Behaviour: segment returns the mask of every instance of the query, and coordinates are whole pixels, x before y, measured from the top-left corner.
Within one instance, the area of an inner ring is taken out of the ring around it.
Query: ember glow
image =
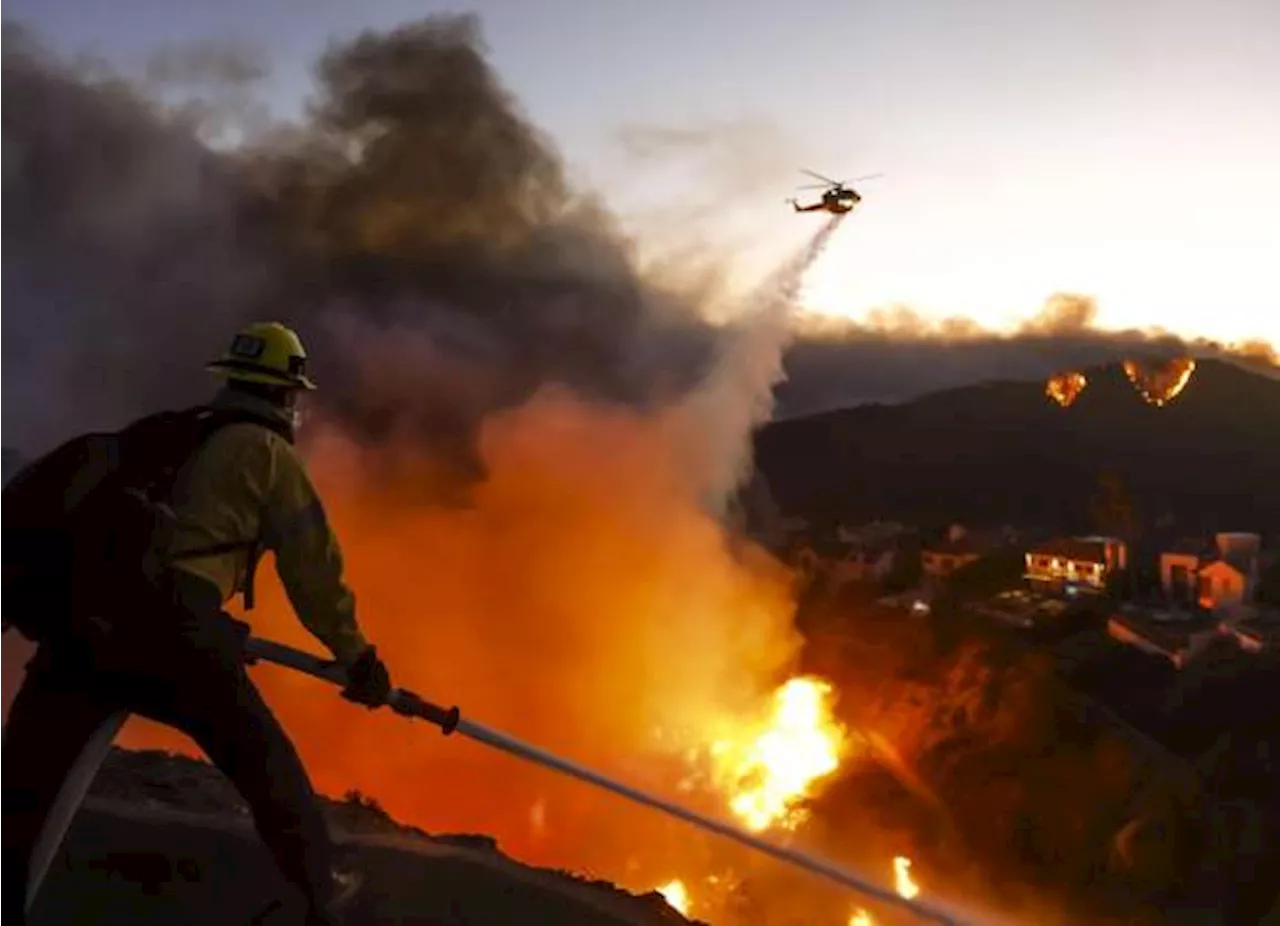
[[[920,889],[910,876],[910,859],[899,855],[893,861],[895,881],[895,889],[898,895],[908,900],[914,899],[920,895]],[[851,913],[846,926],[877,926],[876,920],[869,911],[864,908],[858,907]]]
[[[904,856],[898,856],[893,859],[894,889],[899,896],[907,900],[912,900],[920,896],[921,890],[910,875],[911,860]],[[690,891],[683,880],[673,879],[655,890],[665,898],[667,903],[683,915],[689,915],[693,900]],[[855,905],[846,922],[846,926],[879,926],[877,919],[868,909]],[[709,884],[714,883],[715,879],[708,879]]]
[[[657,890],[671,907],[683,915],[688,915],[690,908],[690,900],[688,891],[682,880],[674,879],[657,889]]]
[[[919,886],[913,880],[910,873],[911,863],[909,858],[899,856],[894,859],[895,889],[899,895],[908,900],[916,898],[920,892]]]

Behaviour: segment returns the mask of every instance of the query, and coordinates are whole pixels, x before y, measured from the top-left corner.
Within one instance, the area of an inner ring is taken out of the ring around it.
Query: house
[[[1242,619],[1234,621],[1223,621],[1219,626],[1220,632],[1234,638],[1242,650],[1249,653],[1257,654],[1265,652],[1273,654],[1280,652],[1280,611],[1272,610],[1259,611],[1253,608],[1251,613]]]
[[[1162,553],[1160,559],[1161,586],[1168,601],[1214,610],[1235,608],[1251,603],[1256,595],[1259,578],[1260,535],[1249,533],[1218,533],[1212,544],[1185,542]]]
[[[830,564],[828,571],[832,585],[837,587],[848,582],[883,582],[893,570],[896,562],[896,547],[892,542],[860,543],[850,544],[843,555]]]
[[[1127,566],[1127,548],[1124,542],[1116,538],[1096,536],[1055,539],[1035,546],[1025,554],[1026,568],[1025,577],[1031,585],[1041,591],[1075,593],[1082,591],[1095,593],[1104,591],[1109,577]]]
[[[851,528],[839,524],[836,529],[837,540],[847,544],[872,543],[892,540],[908,533],[908,528],[899,522],[887,521],[874,521]]]
[[[952,525],[942,540],[926,543],[921,550],[921,566],[925,579],[935,581],[943,579],[963,566],[976,561],[993,547],[992,538],[985,535],[971,533],[960,525]]]
[[[1176,618],[1170,615],[1132,609],[1121,611],[1109,618],[1107,627],[1109,636],[1118,641],[1135,647],[1141,651],[1167,659],[1178,669],[1182,668],[1222,636],[1217,621],[1184,617]]]
[[[847,543],[831,537],[817,537],[800,546],[792,558],[793,563],[799,572],[810,580],[824,580],[831,591],[849,582],[883,582],[896,566],[898,551],[894,540]]]

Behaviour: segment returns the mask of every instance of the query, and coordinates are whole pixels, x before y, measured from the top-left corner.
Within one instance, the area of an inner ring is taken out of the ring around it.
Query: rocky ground
[[[246,808],[225,780],[204,762],[160,753],[116,750],[105,764],[50,873],[32,915],[32,926],[71,924],[246,924],[275,897],[293,901],[253,832]],[[689,923],[656,893],[636,896],[608,883],[588,881],[567,873],[530,867],[503,854],[493,840],[480,836],[436,836],[394,822],[374,802],[355,794],[325,804],[335,833],[352,851],[367,881],[351,920],[352,926],[377,923],[450,924],[548,923],[599,926]],[[287,906],[264,921],[264,926],[294,923],[294,907]]]

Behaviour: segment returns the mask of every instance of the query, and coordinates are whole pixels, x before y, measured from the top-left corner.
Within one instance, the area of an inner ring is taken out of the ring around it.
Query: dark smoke
[[[230,167],[183,131],[159,122],[151,106],[121,82],[85,81],[41,50],[29,36],[5,27],[3,62],[5,307],[3,357],[5,443],[32,452],[77,428],[115,424],[159,401],[190,400],[201,394],[200,362],[239,320],[249,317],[270,274],[239,216],[245,197]]]
[[[699,381],[715,341],[691,306],[644,283],[633,270],[627,243],[602,205],[570,188],[553,145],[530,125],[488,65],[474,16],[435,17],[330,48],[317,66],[317,97],[307,122],[226,155],[202,144],[188,120],[121,81],[84,77],[44,53],[28,37],[6,30],[4,57],[6,308],[4,367],[6,442],[31,452],[77,429],[114,425],[159,405],[198,399],[209,386],[200,366],[241,320],[274,316],[299,325],[312,347],[329,411],[367,429],[418,432],[463,448],[483,414],[522,401],[539,385],[556,380],[593,399],[639,405],[678,396]],[[258,71],[212,49],[194,49],[189,56],[158,58],[152,77],[170,81],[210,73],[247,83]]]
[[[1051,295],[1039,313],[1010,335],[987,332],[966,318],[929,322],[907,308],[874,312],[865,323],[833,322],[812,325],[794,341],[785,361],[786,378],[777,391],[777,417],[793,417],[861,403],[903,401],[927,392],[988,380],[1010,379],[1039,380],[1061,371],[1114,362],[1130,357],[1167,358],[1182,354],[1226,359],[1264,371],[1275,371],[1275,358],[1266,345],[1249,344],[1232,347],[1150,331],[1101,331],[1094,327],[1098,308],[1090,297],[1071,294]]]
[[[300,249],[324,274],[315,302],[336,298],[359,305],[359,326],[414,330],[452,360],[451,383],[467,392],[464,406],[434,391],[440,373],[423,367],[418,354],[375,352],[363,362],[417,384],[418,408],[369,407],[370,389],[340,389],[343,397],[358,397],[365,407],[347,409],[363,420],[374,417],[467,431],[481,412],[521,400],[546,380],[560,381],[591,398],[638,404],[691,387],[712,343],[689,307],[669,299],[635,275],[624,239],[600,204],[569,189],[560,159],[547,139],[529,125],[484,60],[474,18],[431,19],[384,36],[367,35],[324,56],[318,73],[324,95],[313,116],[322,151],[292,152],[272,163],[285,220],[306,235]]]

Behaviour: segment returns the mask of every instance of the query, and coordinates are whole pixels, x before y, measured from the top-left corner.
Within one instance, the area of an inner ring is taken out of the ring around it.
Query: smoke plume
[[[1225,359],[1265,372],[1277,372],[1274,348],[1262,342],[1231,345],[1180,337],[1158,330],[1105,331],[1094,327],[1098,309],[1092,297],[1068,293],[1050,295],[1041,311],[1013,332],[989,332],[965,317],[932,321],[904,306],[878,310],[859,323],[811,316],[803,320],[785,360],[785,377],[776,394],[779,417],[790,417],[873,401],[902,401],[933,390],[951,388],[983,380],[1010,379],[1041,380],[1060,371],[1116,362],[1135,356],[1162,360],[1184,355]]]
[[[3,57],[5,162],[4,209],[6,251],[3,398],[6,444],[33,453],[75,430],[123,422],[126,417],[151,408],[157,396],[185,401],[199,395],[200,364],[231,327],[250,316],[271,272],[238,214],[244,198],[232,169],[179,127],[158,120],[152,107],[123,82],[101,80],[88,83],[6,25]]]
[[[834,222],[725,329],[706,323],[698,304],[636,269],[630,247],[600,203],[569,186],[555,148],[526,120],[486,63],[475,19],[445,16],[333,46],[318,63],[318,97],[307,122],[220,154],[198,140],[188,124],[126,83],[76,74],[29,43],[5,47],[6,218],[9,241],[4,365],[6,440],[29,455],[76,430],[117,425],[156,406],[199,399],[209,387],[199,369],[242,320],[271,316],[301,327],[322,391],[304,449],[342,543],[364,630],[385,655],[397,682],[464,705],[473,716],[656,787],[672,787],[654,731],[675,724],[693,737],[758,702],[787,672],[797,653],[788,573],[764,554],[728,536],[717,514],[743,469],[750,430],[767,415],[794,293]],[[264,671],[261,679],[324,791],[356,787],[376,795],[397,815],[432,829],[486,830],[530,858],[622,871],[650,818],[466,744],[407,739],[401,721],[344,708],[308,681]],[[265,570],[261,607],[249,617],[259,632],[312,646]],[[127,743],[191,748],[173,734],[137,722],[126,731]],[[187,73],[172,60],[163,75]]]
[[[198,369],[238,323],[255,316],[277,317],[299,324],[313,349],[331,412],[367,431],[406,430],[465,446],[485,413],[523,402],[542,382],[557,381],[592,399],[642,407],[688,390],[699,381],[715,340],[693,307],[638,277],[626,243],[599,202],[570,188],[551,142],[529,124],[488,66],[473,17],[431,19],[331,48],[317,68],[318,96],[309,122],[222,156],[197,141],[186,122],[162,117],[168,111],[119,80],[85,79],[25,40],[5,41],[8,256],[5,362],[7,441],[33,451],[76,429],[117,424],[154,406],[153,395],[188,402],[208,388]],[[152,70],[169,81],[227,63],[205,48],[185,59],[165,58]]]

